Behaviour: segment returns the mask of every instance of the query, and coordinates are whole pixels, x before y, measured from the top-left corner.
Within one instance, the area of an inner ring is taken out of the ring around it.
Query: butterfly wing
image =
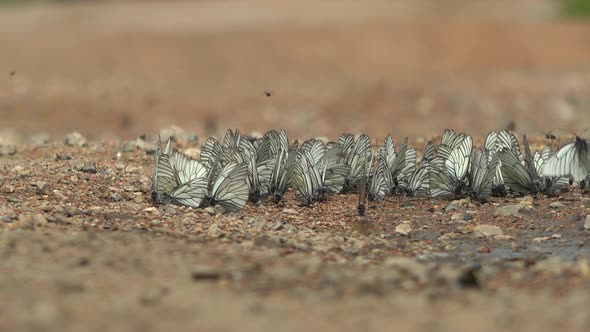
[[[248,171],[248,167],[246,163],[239,164],[229,162],[226,166],[225,165],[213,184],[209,195],[212,199],[214,204],[222,205],[227,211],[234,212],[241,210],[245,205],[249,196],[249,188],[247,183]]]

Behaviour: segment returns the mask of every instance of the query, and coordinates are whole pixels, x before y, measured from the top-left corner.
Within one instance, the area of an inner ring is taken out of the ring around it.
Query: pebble
[[[583,206],[588,207],[590,206],[590,198],[588,197],[583,197],[580,201]]]
[[[155,220],[151,220],[150,223],[151,226],[160,226],[162,223],[162,221],[157,219],[153,219]]]
[[[61,214],[57,214],[55,217],[55,221],[53,221],[57,224],[72,224],[72,222],[65,216]]]
[[[466,200],[457,200],[453,201],[448,205],[445,208],[445,212],[449,212],[458,210],[461,206],[462,207]]]
[[[523,210],[524,206],[525,205],[519,204],[516,204],[512,205],[508,205],[500,207],[499,207],[494,211],[493,215],[494,217],[503,216],[514,216],[518,217],[522,216],[521,211]]]
[[[281,221],[277,221],[275,225],[273,226],[273,230],[278,231],[283,229],[284,227],[282,222]]]
[[[213,208],[216,214],[225,214],[229,212],[221,205],[215,205]]]
[[[538,237],[531,239],[532,244],[533,243],[541,243],[549,240],[558,239],[562,237],[562,235],[560,234],[555,234],[551,236],[539,237]]]
[[[584,229],[589,230],[590,230],[590,215],[587,215],[584,223]]]
[[[171,205],[166,205],[168,206],[165,206],[163,210],[165,210],[163,211],[169,214],[171,214],[173,215],[177,213],[177,211],[175,207]]]
[[[127,165],[125,168],[125,172],[129,174],[132,174],[139,173],[139,167],[130,165]]]
[[[549,207],[553,209],[559,209],[565,207],[565,205],[563,203],[559,202],[554,202],[550,204]]]
[[[195,281],[215,281],[219,279],[223,276],[224,272],[220,270],[212,267],[206,266],[198,266],[200,267],[193,268],[193,270],[191,274],[191,279]]]
[[[456,213],[451,216],[451,221],[469,221],[473,220],[474,215],[475,215],[474,211],[467,211],[469,212],[461,213]]]
[[[207,234],[211,236],[216,236],[220,234],[219,227],[220,226],[216,223],[212,225],[211,225],[207,231]]]
[[[495,240],[506,241],[510,241],[515,240],[515,238],[509,235],[506,235],[503,234],[499,235],[495,235],[494,238]]]
[[[77,146],[81,147],[87,145],[87,141],[85,137],[79,133],[77,132],[73,132],[67,135],[66,134],[65,144],[71,146]]]
[[[131,152],[135,151],[139,149],[139,147],[136,143],[136,141],[131,141],[129,142],[125,142],[122,147],[122,151],[125,152]]]
[[[118,202],[123,200],[123,199],[122,195],[116,192],[109,195],[109,201]]]
[[[39,181],[35,183],[36,188],[36,193],[40,195],[47,195],[51,189],[51,187],[49,183],[43,181]]]
[[[539,243],[544,242],[552,238],[548,236],[545,237],[538,237],[531,239],[531,242],[534,243]]]
[[[16,154],[17,150],[16,145],[12,144],[0,144],[0,156],[11,156]]]
[[[288,209],[283,209],[282,213],[286,214],[297,215],[300,213],[296,211],[297,210],[286,208]]]
[[[93,162],[85,162],[82,166],[77,169],[82,172],[91,174],[95,174],[98,172],[96,162],[92,161]]]
[[[402,224],[397,225],[395,230],[398,234],[406,236],[412,231],[411,225],[408,223],[402,223]]]
[[[499,235],[503,235],[502,231],[498,226],[482,224],[483,225],[477,225],[474,229],[474,234],[478,237],[489,237]]]
[[[210,206],[203,208],[203,212],[209,214],[211,216],[215,215],[216,213],[215,209],[211,206]]]

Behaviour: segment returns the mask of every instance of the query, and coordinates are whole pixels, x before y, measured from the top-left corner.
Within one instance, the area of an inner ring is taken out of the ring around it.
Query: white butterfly
[[[249,188],[247,183],[248,171],[248,167],[246,163],[238,164],[234,162],[228,162],[221,170],[216,178],[209,185],[208,195],[205,202],[213,206],[219,205],[226,209],[227,211],[234,212],[238,211],[244,207],[249,197]]]
[[[585,179],[590,172],[590,141],[576,135],[575,141],[564,146],[553,156],[548,160],[545,163],[543,167],[543,174],[547,176],[557,177],[566,176],[572,176],[575,181],[580,181]]]

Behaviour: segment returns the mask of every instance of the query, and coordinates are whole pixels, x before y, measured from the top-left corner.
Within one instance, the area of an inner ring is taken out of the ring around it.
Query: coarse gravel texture
[[[588,330],[590,321],[582,308],[590,296],[590,245],[584,223],[590,211],[590,199],[573,190],[556,198],[524,197],[491,200],[488,204],[475,204],[467,200],[450,201],[388,197],[384,202],[369,205],[365,218],[355,215],[356,195],[331,196],[328,202],[308,208],[300,207],[291,195],[281,207],[267,201],[234,214],[219,214],[213,209],[194,209],[172,205],[154,206],[148,201],[153,163],[153,144],[146,143],[146,148],[121,153],[125,141],[89,141],[86,146],[70,146],[60,142],[38,145],[19,145],[15,157],[2,157],[0,200],[0,294],[0,330],[77,330],[186,328],[251,330],[279,326],[285,330],[382,328],[390,323],[408,330],[462,330],[506,328],[529,331],[551,328]],[[498,214],[505,206],[520,205],[519,215]],[[193,147],[194,143],[177,144],[181,150]]]
[[[333,196],[324,204],[302,209],[290,194],[283,207],[267,202],[228,216],[213,208],[197,210],[171,205],[153,206],[148,200],[156,133],[174,136],[181,151],[198,158],[203,139],[232,127],[254,136],[270,129],[285,128],[293,140],[321,136],[334,140],[340,132],[367,133],[380,140],[390,131],[396,143],[405,135],[418,150],[447,127],[472,134],[480,146],[487,131],[509,127],[528,136],[535,149],[549,142],[541,137],[548,132],[556,133],[563,144],[588,127],[590,99],[590,24],[559,17],[553,0],[383,0],[357,1],[307,0],[141,1],[111,0],[107,1],[31,1],[29,6],[0,6],[0,331],[267,331],[374,331],[589,331],[590,273],[590,196],[575,190],[553,197],[509,197],[481,205],[464,199],[451,202],[426,199],[388,198],[380,204],[370,204],[365,218],[356,217],[355,195]]]

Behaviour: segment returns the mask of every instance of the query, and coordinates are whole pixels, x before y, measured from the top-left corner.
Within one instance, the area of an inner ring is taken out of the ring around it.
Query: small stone
[[[26,168],[20,165],[16,165],[12,170],[12,173],[16,174],[21,177],[26,177],[30,175],[30,171]]]
[[[216,222],[215,224],[211,225],[207,231],[207,234],[211,236],[218,236],[220,232],[219,231],[219,226]]]
[[[72,224],[70,220],[65,216],[61,214],[57,214],[55,217],[55,221],[53,221],[57,224],[61,224],[66,225]]]
[[[582,197],[580,201],[582,205],[586,207],[590,207],[590,198],[588,197]]]
[[[85,162],[82,166],[77,169],[82,172],[91,174],[95,174],[98,172],[96,162],[92,161],[93,162]]]
[[[348,238],[347,242],[351,244],[351,247],[357,250],[359,250],[363,248],[366,244],[366,241],[357,238],[351,237],[349,238]]]
[[[448,205],[445,208],[445,212],[449,212],[458,210],[461,206],[462,207],[465,202],[466,204],[466,201],[464,200],[456,200],[454,201],[453,201]]]
[[[212,216],[216,214],[216,212],[214,208],[212,206],[208,206],[203,209],[203,213],[204,212]]]
[[[194,268],[191,274],[191,279],[195,281],[214,281],[218,280],[222,277],[224,273],[220,270],[212,267],[205,266],[202,266]]]
[[[229,211],[225,209],[222,205],[216,205],[213,207],[216,214],[225,214],[229,212]]]
[[[35,183],[36,188],[36,193],[39,195],[47,195],[51,189],[51,187],[49,183],[43,181],[39,181]]]
[[[108,198],[109,201],[116,202],[122,201],[123,199],[122,195],[119,193],[115,192],[115,193],[110,194]]]
[[[157,219],[153,219],[155,220],[151,220],[150,223],[151,226],[160,226],[162,223],[162,221]]]
[[[408,223],[404,223],[397,225],[395,230],[396,232],[397,233],[401,235],[406,236],[412,231],[411,225]]]
[[[129,165],[128,164],[125,168],[125,173],[132,174],[139,173],[139,168],[135,166]]]
[[[549,207],[553,209],[560,209],[566,206],[563,203],[559,202],[554,202],[550,204]]]
[[[177,213],[177,211],[175,207],[171,205],[166,205],[168,206],[165,206],[163,210],[165,210],[163,211],[169,214],[171,214],[173,215]]]
[[[122,149],[123,152],[132,152],[138,150],[139,148],[135,141],[131,141],[123,144]]]
[[[11,156],[16,154],[17,150],[16,145],[12,144],[0,144],[0,156]]]
[[[584,229],[589,230],[590,230],[590,215],[587,215],[584,223]]]
[[[486,254],[491,252],[491,249],[490,248],[486,246],[483,246],[478,249],[479,254],[480,253],[486,253]]]
[[[62,161],[70,160],[73,158],[69,155],[67,155],[60,152],[57,152],[55,158],[57,159],[55,160]]]
[[[77,132],[73,132],[67,135],[66,134],[65,144],[71,146],[77,146],[81,147],[86,145],[87,143],[86,139],[84,136]]]
[[[273,230],[278,231],[283,229],[284,227],[283,228],[283,223],[281,221],[277,221],[275,225],[273,226]]]
[[[531,239],[531,242],[536,244],[544,242],[553,238],[549,236],[544,236],[546,237],[538,237]]]
[[[494,212],[494,217],[503,216],[514,216],[519,217],[523,215],[519,212],[523,211],[524,205],[519,204],[515,204],[513,205],[508,205],[500,207],[497,208]]]
[[[297,215],[300,213],[296,211],[297,210],[286,208],[288,209],[283,209],[282,213],[285,214]]]
[[[501,229],[497,226],[492,225],[488,225],[482,224],[484,225],[477,225],[474,229],[474,234],[478,237],[489,237],[493,236],[502,235],[503,233]]]
[[[509,235],[506,235],[503,234],[499,235],[495,235],[494,238],[495,240],[504,241],[510,241],[515,240],[515,238]]]
[[[473,214],[469,213],[465,212],[467,213],[456,213],[451,216],[451,221],[456,221],[454,222],[461,221],[471,221],[473,218]]]

